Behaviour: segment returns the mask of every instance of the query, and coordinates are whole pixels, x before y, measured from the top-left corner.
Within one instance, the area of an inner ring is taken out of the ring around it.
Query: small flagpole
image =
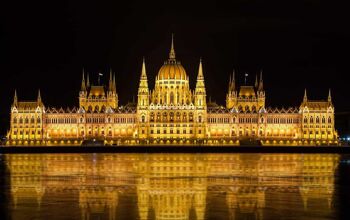
[[[247,80],[248,74],[246,72],[245,74],[245,86],[247,82]]]
[[[100,73],[98,75],[98,84],[100,87],[100,77],[104,74]]]

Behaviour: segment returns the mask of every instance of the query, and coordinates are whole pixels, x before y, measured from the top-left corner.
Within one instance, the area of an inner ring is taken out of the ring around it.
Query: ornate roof
[[[270,107],[266,109],[267,111],[267,113],[283,114],[295,114],[299,113],[299,109],[296,107],[282,108],[284,107],[280,108],[274,108]]]
[[[242,86],[240,87],[239,96],[242,97],[250,97],[254,96],[252,97],[256,96],[256,94],[253,86]]]
[[[311,110],[325,110],[329,108],[330,107],[332,107],[332,103],[329,102],[324,100],[307,100],[307,102],[302,104],[302,107],[306,107]]]
[[[105,91],[104,86],[91,86],[89,93],[89,97],[93,97],[92,96],[96,97],[105,96]]]
[[[72,114],[76,113],[78,114],[87,113],[91,114],[92,113],[130,113],[136,113],[136,106],[128,105],[124,106],[121,106],[115,109],[109,107],[103,110],[95,111],[97,110],[91,110],[93,111],[86,110],[83,108],[79,108],[75,107],[71,108],[67,107],[68,108],[62,108],[62,107],[58,109],[53,107],[49,107],[46,109],[46,113],[51,114]]]

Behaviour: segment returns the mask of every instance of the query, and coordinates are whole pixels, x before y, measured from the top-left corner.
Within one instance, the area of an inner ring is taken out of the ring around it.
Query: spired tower
[[[235,79],[235,71],[233,70],[232,78],[230,75],[229,85],[228,88],[228,92],[226,96],[226,108],[231,109],[235,106],[236,106],[237,102],[237,95]]]
[[[202,60],[200,59],[199,67],[196,85],[194,99],[195,99],[196,117],[196,137],[199,138],[204,138],[206,134],[206,130],[207,112],[206,97],[206,93],[202,64]]]
[[[87,111],[104,111],[107,107],[114,108],[114,109],[118,107],[118,95],[116,92],[115,73],[112,77],[112,70],[110,70],[110,74],[108,88],[103,85],[94,85],[90,84],[89,76],[87,73],[87,79],[85,83],[85,74],[83,69],[81,88],[79,95],[79,104],[80,108],[84,108]]]
[[[34,144],[41,143],[44,139],[43,120],[43,116],[45,112],[45,107],[42,100],[40,90],[38,92],[37,99],[32,101],[18,101],[17,92],[15,91],[13,102],[11,109],[11,124],[9,133],[7,135],[8,138],[14,141],[12,144],[20,143],[21,144]]]
[[[149,119],[149,93],[147,77],[145,63],[145,59],[143,58],[141,74],[139,86],[138,91],[137,112],[138,133],[138,137],[141,138],[146,138],[148,137]]]
[[[262,70],[260,73],[260,80],[256,75],[255,86],[245,85],[241,86],[238,93],[235,83],[235,74],[233,71],[233,75],[230,79],[229,85],[228,92],[226,96],[226,108],[230,109],[234,108],[240,111],[257,111],[260,109],[265,107],[265,92],[263,87],[263,83]]]

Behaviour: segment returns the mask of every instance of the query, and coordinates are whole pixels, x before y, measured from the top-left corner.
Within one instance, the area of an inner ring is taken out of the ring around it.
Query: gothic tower
[[[109,85],[108,87],[107,98],[108,105],[112,108],[117,108],[118,106],[118,95],[116,91],[116,84],[115,79],[115,75],[114,73],[112,77],[112,70],[110,70]]]
[[[82,77],[81,88],[79,94],[79,106],[83,106],[86,102],[87,96],[87,86],[85,81],[85,77],[84,68],[82,72]]]
[[[258,109],[259,109],[263,107],[264,109],[265,105],[265,92],[263,86],[263,81],[262,70],[260,73],[260,79],[258,84],[256,82],[256,85],[258,85],[257,90],[258,104]]]
[[[233,72],[232,77],[230,77],[228,89],[228,92],[226,96],[226,108],[231,109],[236,106],[237,100],[237,93],[235,79],[235,72],[233,69]]]
[[[206,126],[207,112],[206,97],[206,93],[204,77],[203,73],[202,62],[200,58],[199,68],[198,72],[194,98],[196,100],[194,100],[196,111],[196,137],[199,138],[204,138],[206,134]]]
[[[142,67],[139,86],[138,91],[137,112],[137,118],[139,126],[138,127],[138,134],[139,138],[147,138],[148,136],[148,121],[149,121],[148,117],[149,97],[150,99],[149,93],[147,77],[145,64],[145,60],[143,59]]]

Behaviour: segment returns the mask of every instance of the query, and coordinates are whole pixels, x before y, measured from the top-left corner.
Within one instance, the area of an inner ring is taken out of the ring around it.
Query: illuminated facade
[[[225,213],[223,219],[279,219],[285,216],[284,208],[291,207],[305,212],[330,215],[334,209],[335,181],[337,167],[340,161],[340,156],[335,154],[219,154],[63,154],[7,154],[5,159],[10,181],[11,203],[13,208],[9,209],[13,215],[11,219],[23,219],[23,216],[15,216],[19,213],[28,218],[32,215],[37,216],[39,212],[46,213],[59,212],[60,217],[75,219],[87,220],[92,219],[117,219],[124,214],[119,207],[126,203],[125,196],[131,197],[131,202],[136,207],[127,209],[128,219],[184,219],[207,219],[214,210],[211,206],[219,200],[221,205],[219,210]],[[75,208],[70,212],[61,212],[71,207]],[[278,201],[278,209],[270,209],[276,205],[274,201]],[[37,209],[26,209],[22,207],[37,207]]]
[[[154,90],[148,87],[148,82],[145,61],[143,60],[137,98],[137,102],[119,106],[115,78],[111,70],[108,85],[104,86],[91,84],[88,76],[83,73],[81,88],[79,95],[79,107],[68,109],[46,107],[41,99],[40,90],[37,100],[32,102],[18,101],[16,92],[11,110],[11,116],[10,129],[8,133],[7,145],[80,145],[85,140],[99,139],[110,145],[166,145],[170,144],[183,145],[239,145],[247,141],[255,141],[265,145],[338,145],[338,135],[334,126],[334,110],[330,90],[327,100],[317,101],[309,100],[305,89],[304,99],[299,107],[285,108],[270,108],[265,106],[265,93],[262,72],[253,85],[236,86],[235,73],[230,78],[226,101],[226,106],[220,106],[207,100],[203,67],[200,59],[195,89],[191,90],[189,83],[189,78],[184,68],[176,58],[173,40],[172,40],[169,58],[160,69],[156,77]]]

